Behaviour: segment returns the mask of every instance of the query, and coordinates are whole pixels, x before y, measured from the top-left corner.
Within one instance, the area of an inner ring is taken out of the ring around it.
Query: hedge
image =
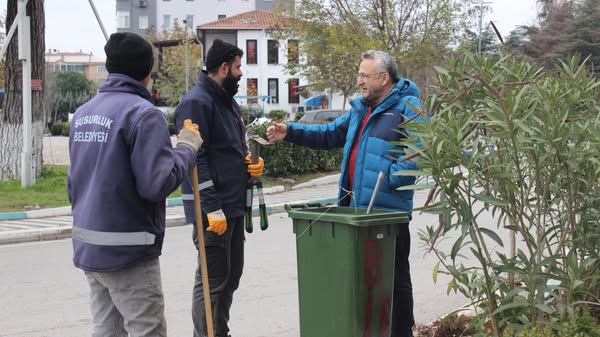
[[[264,173],[272,177],[283,177],[294,174],[304,174],[310,172],[323,172],[339,170],[342,159],[342,149],[326,150],[315,150],[302,146],[282,141],[279,142],[275,142],[261,148],[261,155],[264,159],[265,163]],[[266,130],[269,124],[263,124],[251,127],[247,130],[250,134],[254,134],[266,139]]]

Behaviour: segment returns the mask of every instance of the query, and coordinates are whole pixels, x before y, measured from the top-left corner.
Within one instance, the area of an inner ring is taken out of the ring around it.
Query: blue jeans
[[[412,285],[410,273],[409,257],[410,251],[410,232],[408,223],[400,225],[400,229],[396,238],[395,257],[394,286],[394,290],[392,308],[392,320],[391,337],[413,337],[412,328],[414,324],[413,301]]]

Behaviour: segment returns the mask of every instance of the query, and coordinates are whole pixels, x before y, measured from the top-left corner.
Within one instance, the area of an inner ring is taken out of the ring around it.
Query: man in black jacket
[[[250,176],[260,176],[264,164],[261,158],[258,164],[250,164],[250,157],[245,139],[246,131],[238,105],[233,98],[237,91],[238,83],[242,76],[241,65],[242,50],[232,44],[216,39],[208,51],[206,61],[206,71],[201,72],[198,81],[182,99],[176,110],[176,123],[180,128],[186,118],[199,125],[204,143],[197,155],[197,161],[202,207],[202,215],[205,226],[205,245],[215,333],[216,337],[227,337],[229,332],[228,321],[234,292],[238,287],[243,268],[244,252],[244,215],[246,200],[246,186]],[[196,271],[193,295],[192,314],[194,326],[194,337],[205,337],[207,333],[201,273],[199,265]],[[195,222],[192,189],[189,180],[182,185],[182,196],[187,223]],[[197,234],[195,231],[193,236],[195,243]]]

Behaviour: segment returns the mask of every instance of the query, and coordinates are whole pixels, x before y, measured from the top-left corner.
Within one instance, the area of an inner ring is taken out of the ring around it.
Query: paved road
[[[88,286],[82,272],[73,267],[71,260],[71,240],[55,240],[45,242],[25,243],[0,246],[0,297],[2,301],[0,308],[0,337],[75,337],[90,335],[90,318],[88,302]],[[256,337],[299,337],[295,240],[290,220],[285,213],[270,215],[270,227],[266,232],[259,231],[247,235],[246,264],[242,281],[233,305],[231,326],[233,336]],[[191,225],[168,228],[161,262],[163,283],[166,299],[166,313],[170,336],[191,336],[191,293],[196,252],[190,240]],[[436,260],[432,255],[424,256],[417,238],[417,229],[435,220],[433,216],[419,215],[411,225],[413,244],[411,259],[413,280],[415,291],[415,311],[417,322],[426,323],[460,306],[465,301],[459,296],[446,297],[445,279],[441,277],[436,286],[432,280],[432,270]]]
[[[70,337],[90,335],[90,320],[87,282],[81,272],[71,265],[71,240],[54,240],[50,241],[0,245],[0,299],[0,337]],[[241,286],[236,295],[232,313],[232,332],[234,336],[257,337],[262,336],[299,337],[295,240],[291,228],[291,221],[284,212],[269,215],[271,226],[265,233],[260,231],[247,235],[246,264]],[[191,293],[196,252],[190,241],[191,226],[183,224],[183,213],[181,207],[167,207],[167,218],[170,223],[181,225],[169,228],[161,261],[166,302],[166,312],[170,336],[191,336]],[[432,254],[426,255],[418,236],[418,230],[437,223],[437,216],[416,213],[411,225],[412,248],[411,265],[415,296],[415,314],[417,323],[425,324],[465,303],[460,295],[446,296],[447,278],[440,274],[437,285],[432,282],[432,270],[437,261]],[[69,236],[72,218],[67,215],[45,219],[29,219],[12,223],[0,220],[0,237],[11,231],[38,233],[49,227],[64,228],[63,236]],[[337,192],[336,184],[329,182],[299,189],[286,195],[281,193],[266,196],[268,206],[272,205],[333,195]],[[44,137],[44,164],[69,164],[67,152],[67,137]],[[415,198],[415,205],[422,205],[426,196],[426,192],[418,192]],[[440,244],[452,245],[449,241]]]

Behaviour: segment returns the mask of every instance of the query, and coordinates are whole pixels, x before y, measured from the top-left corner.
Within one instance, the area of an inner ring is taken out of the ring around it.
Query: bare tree
[[[4,28],[5,22],[5,14],[0,14],[0,45],[4,45],[5,41],[5,32]],[[0,60],[0,88],[5,88],[5,64],[3,60]]]
[[[8,46],[5,64],[6,92],[3,108],[0,114],[0,180],[16,179],[21,173],[21,154],[23,146],[22,69],[22,64],[18,57],[18,40],[15,33]],[[30,17],[31,59],[32,79],[45,80],[45,63],[44,58],[45,44],[44,39],[45,33],[44,0],[29,0],[26,11]],[[32,91],[32,174],[35,178],[40,176],[42,163],[42,139],[44,124],[43,91]],[[7,7],[6,30],[8,31],[16,17],[18,4],[18,0],[8,0]]]

